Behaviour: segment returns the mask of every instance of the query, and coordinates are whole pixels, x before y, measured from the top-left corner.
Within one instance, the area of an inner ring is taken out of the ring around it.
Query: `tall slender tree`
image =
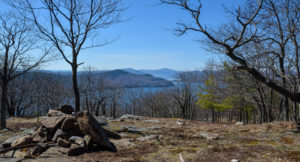
[[[76,111],[80,111],[80,93],[78,85],[77,76],[78,67],[84,63],[78,61],[78,56],[82,50],[90,48],[103,46],[113,41],[106,41],[101,43],[96,39],[101,29],[105,29],[116,23],[121,22],[121,14],[125,9],[122,7],[121,0],[14,0],[8,2],[22,13],[28,13],[27,20],[34,22],[37,29],[40,32],[43,39],[53,44],[67,63],[71,66],[72,72],[72,80],[75,99],[75,107]]]

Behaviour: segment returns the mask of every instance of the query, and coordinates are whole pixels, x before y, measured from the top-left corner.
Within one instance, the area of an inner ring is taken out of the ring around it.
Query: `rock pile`
[[[55,148],[62,150],[69,156],[74,156],[93,150],[97,148],[106,149],[112,151],[116,151],[115,146],[110,142],[108,137],[118,139],[122,138],[119,135],[104,129],[100,121],[95,119],[93,115],[88,112],[84,111],[77,114],[73,112],[73,107],[65,105],[60,108],[55,110],[51,110],[46,114],[48,115],[40,119],[41,126],[34,133],[9,139],[2,144],[3,150],[0,150],[0,154],[5,154],[9,156],[15,156],[15,152],[18,151],[23,153],[21,158],[34,158],[39,156],[48,150],[55,150]],[[12,155],[9,153],[13,151]]]

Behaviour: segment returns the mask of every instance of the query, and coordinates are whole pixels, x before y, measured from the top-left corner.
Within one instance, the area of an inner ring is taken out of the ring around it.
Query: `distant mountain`
[[[170,69],[165,68],[161,69],[153,70],[137,70],[130,68],[125,68],[127,69],[122,69],[122,70],[135,74],[150,74],[154,76],[155,77],[157,77],[172,81],[173,80],[175,80],[177,74],[181,72],[182,71],[178,71]]]
[[[116,69],[118,70],[104,71],[94,71],[92,72],[93,78],[97,79],[104,78],[106,81],[108,86],[115,86],[128,88],[147,87],[164,87],[173,86],[173,82],[166,80],[162,78],[155,77],[149,74],[143,74],[143,72],[139,73],[140,74],[131,73],[121,69]],[[60,75],[63,78],[67,77],[70,78],[72,74],[71,71],[52,71],[47,70],[43,71],[39,71],[42,73],[55,74],[58,79]],[[84,71],[80,71],[79,73],[78,71],[78,77],[80,77],[84,75],[90,75],[89,72]]]
[[[162,87],[173,86],[173,84],[172,82],[161,78],[155,77],[149,74],[135,74],[128,72],[124,70],[118,69],[119,70],[114,70],[101,73],[98,75],[101,75],[113,85],[130,88],[139,87]]]
[[[148,74],[140,70],[138,70],[131,68],[126,68],[124,69],[120,69],[130,73],[135,74]]]

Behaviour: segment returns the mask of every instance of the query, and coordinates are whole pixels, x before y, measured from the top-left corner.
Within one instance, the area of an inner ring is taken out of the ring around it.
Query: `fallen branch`
[[[14,150],[25,148],[28,148],[37,146],[37,144],[36,143],[32,143],[32,144],[23,145],[19,146],[11,147],[7,149],[2,150],[1,149],[0,154],[8,153],[7,152]]]

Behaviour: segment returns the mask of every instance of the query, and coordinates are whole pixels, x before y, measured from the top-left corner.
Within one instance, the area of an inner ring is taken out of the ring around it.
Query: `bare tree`
[[[199,85],[198,85],[200,77],[198,70],[193,72],[185,72],[178,74],[177,78],[178,82],[171,90],[170,95],[175,100],[177,104],[180,109],[180,117],[186,119],[194,119],[197,97],[196,94],[198,90]]]
[[[97,69],[89,66],[83,69],[84,70],[80,76],[80,85],[82,88],[81,93],[82,91],[83,97],[84,95],[82,105],[89,111],[98,116],[100,115],[100,108],[104,106],[107,99],[108,98],[106,90],[106,81],[104,76],[98,72],[97,73]],[[106,111],[102,109],[102,110],[103,115]]]
[[[103,43],[96,42],[94,41],[99,31],[121,21],[121,14],[124,10],[121,4],[121,0],[43,0],[34,1],[30,0],[15,0],[13,1],[9,1],[11,5],[18,9],[21,13],[25,12],[30,14],[26,18],[34,23],[41,34],[43,39],[52,43],[57,49],[63,58],[72,68],[72,80],[75,99],[75,107],[76,111],[80,111],[80,93],[77,80],[77,70],[79,66],[83,64],[78,61],[78,57],[81,51],[85,49],[102,46],[112,42],[107,41]]]
[[[161,0],[161,3],[178,6],[188,12],[193,19],[193,23],[178,23],[179,27],[176,31],[177,31],[179,35],[183,35],[190,30],[202,34],[205,38],[203,42],[213,51],[220,53],[223,53],[240,65],[235,68],[245,70],[251,74],[255,79],[263,83],[274,90],[296,102],[300,102],[300,92],[291,90],[283,84],[273,78],[269,78],[264,72],[264,68],[260,68],[253,60],[258,57],[264,57],[271,52],[267,45],[268,41],[272,40],[274,41],[272,33],[264,33],[268,32],[259,26],[268,15],[266,13],[266,6],[271,7],[275,5],[280,7],[287,6],[294,9],[293,12],[299,12],[299,1],[295,0],[288,0],[280,1],[280,3],[274,3],[278,1],[270,0],[249,1],[243,6],[231,12],[234,17],[233,21],[226,24],[217,30],[209,29],[200,21],[200,16],[202,5],[200,0]],[[277,15],[273,11],[272,16],[279,17],[279,19],[284,19],[284,14]],[[284,47],[278,50],[281,55],[280,58],[285,57],[281,54]],[[298,14],[292,16],[294,21],[297,16],[299,20]],[[280,75],[285,75],[281,67]],[[281,39],[285,44],[286,38]],[[278,22],[274,24],[278,26]],[[281,41],[278,45],[282,45]],[[285,66],[282,63],[281,66]]]
[[[109,95],[110,101],[111,112],[111,116],[115,119],[117,114],[117,108],[120,103],[121,97],[122,99],[122,94],[124,93],[124,89],[123,89],[120,87],[116,85],[115,87],[112,87],[108,90],[110,91]]]
[[[31,27],[32,25],[27,23],[27,21],[23,19],[19,19],[17,16],[12,13],[5,13],[0,16],[0,64],[1,68],[0,71],[1,87],[2,91],[1,96],[1,129],[6,129],[6,120],[8,100],[8,87],[10,82],[16,78],[39,66],[41,64],[48,61],[47,56],[49,53],[49,51],[45,51],[41,55],[37,54],[35,58],[30,52],[37,48],[37,39],[32,33],[33,28]]]

